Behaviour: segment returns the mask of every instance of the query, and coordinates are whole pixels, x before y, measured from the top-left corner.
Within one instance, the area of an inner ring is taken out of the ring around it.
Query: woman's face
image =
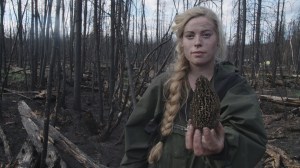
[[[216,32],[216,28],[213,22],[209,19],[203,16],[193,18],[189,21],[187,23],[184,29],[183,36],[181,40],[181,45],[183,48],[185,57],[189,62],[191,67],[196,66],[203,66],[214,63],[215,54],[216,54],[218,47],[218,36]]]

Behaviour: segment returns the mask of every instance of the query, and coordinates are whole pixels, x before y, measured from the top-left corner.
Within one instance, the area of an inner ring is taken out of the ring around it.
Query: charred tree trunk
[[[279,49],[278,58],[279,58],[278,62],[280,73],[281,79],[283,79],[283,69],[282,69],[284,57],[283,50],[284,50],[283,46],[285,46],[284,43],[285,43],[284,34],[284,12],[285,4],[285,0],[282,0],[282,5],[280,17],[279,30],[278,34],[279,40],[279,44],[281,44],[281,45],[277,47],[281,47]],[[283,80],[284,82],[286,81],[284,80]]]
[[[262,0],[258,0],[257,5],[258,5],[256,18],[256,22],[255,39],[255,62],[254,64],[255,74],[258,73],[260,58],[260,29],[261,13],[261,6]]]
[[[18,33],[19,31],[18,38],[19,42],[18,49],[18,65],[21,67],[23,67],[23,58],[24,60],[23,55],[23,25],[22,20],[23,22],[22,11],[22,4],[21,0],[19,0],[18,3]]]
[[[75,26],[74,22],[75,24],[74,17],[75,19],[74,12],[74,6],[73,8],[74,1],[72,0],[70,0],[70,33],[69,50],[69,60],[70,64],[69,62],[70,68],[69,76],[72,80],[73,79],[74,65],[74,38],[75,34],[74,29]]]
[[[4,15],[5,5],[4,1],[1,1],[0,4],[0,82],[2,85],[2,71],[3,73],[2,68],[5,67],[1,64],[3,64],[3,62],[5,55],[5,42],[4,25]],[[2,97],[3,91],[1,91],[0,94],[0,121],[2,118]]]
[[[300,73],[300,37],[298,36],[297,44],[298,46],[296,53],[297,53],[297,63],[296,72],[297,76],[299,75]],[[298,21],[298,27],[297,25],[298,29],[298,32],[300,32],[300,17]],[[297,77],[297,83],[299,79],[298,77]]]
[[[84,0],[84,7],[83,18],[84,16],[83,21],[83,35],[82,50],[81,63],[82,75],[85,71],[85,67],[86,57],[86,50],[87,44],[86,46],[87,41],[86,43],[87,39],[87,9],[88,11],[87,4],[87,0]]]
[[[115,22],[116,24],[115,17],[116,17],[115,12],[115,0],[111,0],[111,31],[110,54],[110,69],[109,92],[109,102],[111,102],[113,101],[113,97],[115,85],[115,60],[116,50],[115,43],[116,39],[115,32],[116,34],[115,27]]]
[[[136,101],[134,85],[131,65],[131,61],[129,56],[128,47],[128,42],[127,40],[129,39],[128,34],[127,32],[129,31],[128,28],[130,24],[130,19],[127,18],[130,18],[130,12],[129,12],[131,8],[130,8],[128,0],[126,0],[124,16],[123,17],[124,31],[123,29],[124,39],[123,37],[124,43],[124,47],[126,63],[127,72],[128,74],[129,86],[131,98],[131,100],[133,104],[133,108],[137,107],[136,106]],[[124,103],[126,103],[125,101]]]
[[[77,1],[79,0],[75,1],[75,50],[74,48],[75,54],[75,66],[74,85],[74,100],[73,109],[77,111],[81,111],[81,92],[80,88],[82,72],[81,74],[81,38],[82,14],[82,1]]]
[[[62,65],[62,88],[61,92],[62,92],[60,100],[62,102],[60,102],[62,106],[65,106],[65,100],[66,84],[66,54],[67,56],[66,51],[67,51],[66,46],[67,46],[66,43],[66,35],[65,31],[66,27],[63,26],[62,30],[63,34],[62,54],[63,58]],[[62,3],[62,23],[66,22],[65,21],[65,9],[64,0],[62,0],[61,5]]]
[[[37,68],[38,60],[37,60],[39,52],[38,53],[39,47],[38,25],[39,27],[38,22],[39,15],[38,12],[38,2],[39,1],[35,0],[34,14],[34,18],[35,24],[34,23],[35,29],[34,27],[35,32],[34,48],[34,52],[32,56],[31,63],[31,90],[35,90],[35,89],[37,85]]]
[[[52,22],[52,18],[51,14],[52,12],[52,8],[53,0],[49,0],[48,3],[48,10],[46,15],[45,18],[47,18],[46,28],[45,29],[46,33],[44,43],[44,52],[42,54],[40,69],[40,86],[43,87],[45,86],[45,72],[47,61],[49,60],[48,57],[49,53],[50,35],[50,29]]]
[[[136,48],[136,52],[139,53],[141,53],[141,55],[145,55],[143,54],[146,53],[146,49],[145,44],[147,40],[147,31],[146,26],[145,9],[145,0],[143,0],[141,3],[142,7],[141,5],[142,10],[141,17],[141,24],[140,28],[141,27],[139,35],[139,43],[136,45],[140,46]],[[139,62],[142,59],[138,58],[137,58]],[[138,22],[139,21],[136,21],[136,25]],[[138,28],[137,29],[138,31]]]
[[[117,78],[117,83],[118,85],[116,86],[114,91],[115,95],[114,99],[116,100],[114,110],[111,110],[112,114],[111,112],[109,116],[109,125],[111,125],[110,123],[111,123],[114,116],[114,113],[119,110],[119,108],[121,105],[122,101],[123,93],[125,73],[125,54],[122,53],[124,53],[123,40],[124,37],[122,33],[124,29],[123,23],[122,22],[122,18],[124,15],[124,6],[123,2],[119,1],[117,1],[116,6],[117,12],[116,28],[115,26],[116,32],[116,49],[115,62],[114,64],[118,67],[117,70],[118,73],[116,74]],[[117,95],[118,93],[118,97]]]
[[[275,46],[273,57],[272,64],[271,62],[272,68],[272,86],[275,87],[275,84],[277,72],[278,60],[279,55],[278,55],[280,51],[279,34],[279,26],[280,20],[279,22],[280,16],[279,18],[280,14],[280,0],[278,0],[277,9],[276,20],[274,36],[275,36],[274,41],[274,48]]]
[[[30,46],[30,65],[31,71],[33,70],[32,63],[33,65],[33,61],[32,61],[34,56],[33,56],[35,52],[35,43],[34,24],[35,24],[34,20],[35,16],[34,7],[34,0],[32,0],[31,3],[31,21],[30,36],[30,40],[31,38],[30,43],[31,43]],[[32,86],[33,81],[32,83],[32,75],[31,77],[31,84]],[[31,89],[32,89],[32,88],[30,85]]]
[[[45,107],[44,121],[44,125],[43,138],[44,138],[43,149],[41,157],[41,163],[40,168],[44,168],[45,166],[45,162],[47,154],[48,140],[49,127],[50,113],[50,104],[52,93],[53,72],[54,71],[56,56],[59,55],[60,41],[59,34],[59,30],[60,24],[59,20],[60,12],[61,0],[57,0],[56,3],[56,9],[55,26],[54,33],[53,44],[51,54],[50,66],[48,78],[47,87],[47,95]]]
[[[240,10],[241,6],[240,8],[241,4],[240,6],[240,0],[238,0],[238,17],[237,21],[236,36],[236,42],[235,47],[234,58],[233,56],[235,66],[239,65],[238,64],[238,63],[240,56],[239,57],[240,51],[239,52],[240,45],[240,31],[241,27],[240,25],[241,15]]]
[[[100,18],[100,21],[98,21],[98,0],[95,0],[94,5],[94,26],[95,44],[95,48],[94,46],[95,52],[95,57],[97,69],[97,73],[99,92],[99,117],[100,125],[102,125],[104,121],[103,116],[104,111],[103,110],[103,104],[104,106],[103,99],[103,85],[101,69],[100,49],[100,35],[99,31],[101,26],[98,25],[101,24],[101,19],[103,18]],[[99,3],[100,7],[99,14],[100,12],[100,17],[101,15],[101,1]]]
[[[247,11],[246,6],[246,0],[242,0],[243,11],[242,28],[242,39],[241,44],[242,42],[241,47],[241,53],[239,61],[239,70],[241,74],[244,74],[243,69],[245,54],[245,49],[246,33],[246,23],[247,19],[246,15]]]

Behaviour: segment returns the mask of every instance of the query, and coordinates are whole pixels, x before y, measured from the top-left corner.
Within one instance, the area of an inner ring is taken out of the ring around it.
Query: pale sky
[[[183,3],[182,5],[183,0],[159,0],[163,4],[164,4],[161,8],[164,14],[164,28],[167,29],[174,17],[176,12],[175,7],[173,1],[180,2],[178,9],[179,13],[183,11]],[[146,5],[145,6],[146,14],[147,28],[149,32],[149,35],[154,35],[156,27],[156,0],[145,0]],[[224,0],[223,11],[223,23],[226,34],[230,34],[230,31],[233,32],[235,27],[232,23],[236,14],[232,14],[233,6],[232,2],[237,0]],[[276,18],[276,14],[275,13],[278,0],[262,0],[264,9],[263,8],[262,20],[270,22],[274,22]],[[285,9],[285,14],[287,23],[291,21],[291,19],[296,19],[300,14],[299,10],[300,8],[300,0],[286,0]],[[16,24],[15,17],[11,2],[13,2],[16,8],[16,0],[8,1],[7,0],[6,7],[4,24],[8,26],[9,25],[14,25],[11,27],[16,27],[17,22]],[[203,5],[208,7],[215,11],[216,13],[220,14],[220,9],[210,2],[208,3],[202,3]],[[140,0],[135,0],[136,5],[138,12],[138,17],[140,17],[140,8],[141,10]],[[271,24],[263,23],[262,29],[269,31],[271,27],[267,27]],[[30,24],[27,16],[27,20],[22,21],[25,23]],[[253,0],[248,0],[247,3],[253,4]],[[220,0],[214,2],[220,6]],[[109,1],[106,5],[109,11]],[[27,13],[31,10],[27,9]],[[251,11],[246,14],[254,12],[250,10]],[[190,7],[194,4],[190,4],[189,7]]]
[[[287,16],[292,15],[298,12],[300,8],[300,1],[298,0],[285,0],[285,9]],[[145,0],[146,5],[146,10],[150,13],[155,14],[156,6],[156,0]],[[231,13],[233,6],[232,4],[233,0],[223,0],[224,2],[223,9],[226,16],[226,13]],[[170,11],[175,10],[173,0],[160,0],[161,2],[165,2],[167,7],[166,10],[166,12],[171,13]],[[275,8],[274,4],[277,4],[278,1],[276,0],[262,0],[264,4],[272,5]],[[182,5],[179,10],[182,11]],[[216,3],[219,5],[219,4],[217,1]],[[206,4],[208,4],[207,2]]]
[[[223,19],[222,19],[224,27],[226,34],[229,34],[231,30],[229,30],[236,27],[232,24],[234,17],[233,19],[233,15],[232,11],[234,7],[232,3],[234,1],[236,2],[236,0],[228,0],[224,0],[223,11]],[[278,0],[262,0],[262,6],[264,7],[262,11],[263,12],[262,16],[262,20],[264,20],[270,22],[275,22],[276,18],[276,14],[275,13],[277,9],[277,4]],[[285,0],[285,11],[286,21],[287,23],[291,21],[291,20],[295,20],[300,14],[299,10],[300,8],[300,0]],[[154,22],[156,21],[156,0],[145,0],[146,5],[146,14],[148,14],[147,25],[149,26],[151,21]],[[173,0],[160,0],[161,3],[165,3],[165,7],[163,8],[165,13],[166,17],[165,19],[169,20],[173,18],[175,14],[175,9]],[[215,11],[216,13],[220,14],[220,10],[218,6],[218,8],[210,2],[211,3],[203,3],[203,5],[208,7]],[[179,13],[183,11],[182,2],[181,0],[180,0],[181,4],[179,8]],[[265,27],[265,30],[269,30],[271,28],[266,26],[262,26],[262,31]],[[252,1],[247,1],[247,3],[253,3],[254,0],[250,0]],[[220,0],[215,3],[220,6]],[[268,23],[262,23],[262,25],[263,25]],[[251,11],[252,14],[255,11]],[[193,5],[191,3],[190,7]],[[249,15],[249,11],[247,14]]]

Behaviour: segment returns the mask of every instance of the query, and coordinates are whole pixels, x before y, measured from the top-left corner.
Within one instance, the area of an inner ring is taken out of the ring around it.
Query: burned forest
[[[126,0],[122,1],[88,0],[77,1],[73,0],[14,0],[8,1],[2,0],[0,4],[0,109],[0,167],[50,167],[54,168],[67,167],[75,168],[92,167],[98,168],[119,167],[124,153],[124,127],[128,118],[153,78],[166,71],[176,55],[175,36],[171,29],[175,15],[194,6],[204,6],[216,11],[222,20],[227,42],[227,60],[236,66],[242,76],[246,78],[256,92],[259,101],[268,138],[267,149],[257,168],[300,168],[300,12],[291,7],[299,5],[299,1],[287,0],[264,1],[260,0],[232,0],[230,5],[222,0],[175,0],[171,1],[163,0]]]

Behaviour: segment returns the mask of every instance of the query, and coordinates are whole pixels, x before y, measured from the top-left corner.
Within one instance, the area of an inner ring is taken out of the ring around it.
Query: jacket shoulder
[[[170,73],[168,72],[164,72],[160,74],[153,78],[150,83],[152,85],[162,85],[169,79],[170,75]]]
[[[220,62],[217,64],[217,68],[223,72],[230,73],[237,73],[239,72],[236,66],[234,66],[231,62],[227,61],[222,61],[224,62]]]

